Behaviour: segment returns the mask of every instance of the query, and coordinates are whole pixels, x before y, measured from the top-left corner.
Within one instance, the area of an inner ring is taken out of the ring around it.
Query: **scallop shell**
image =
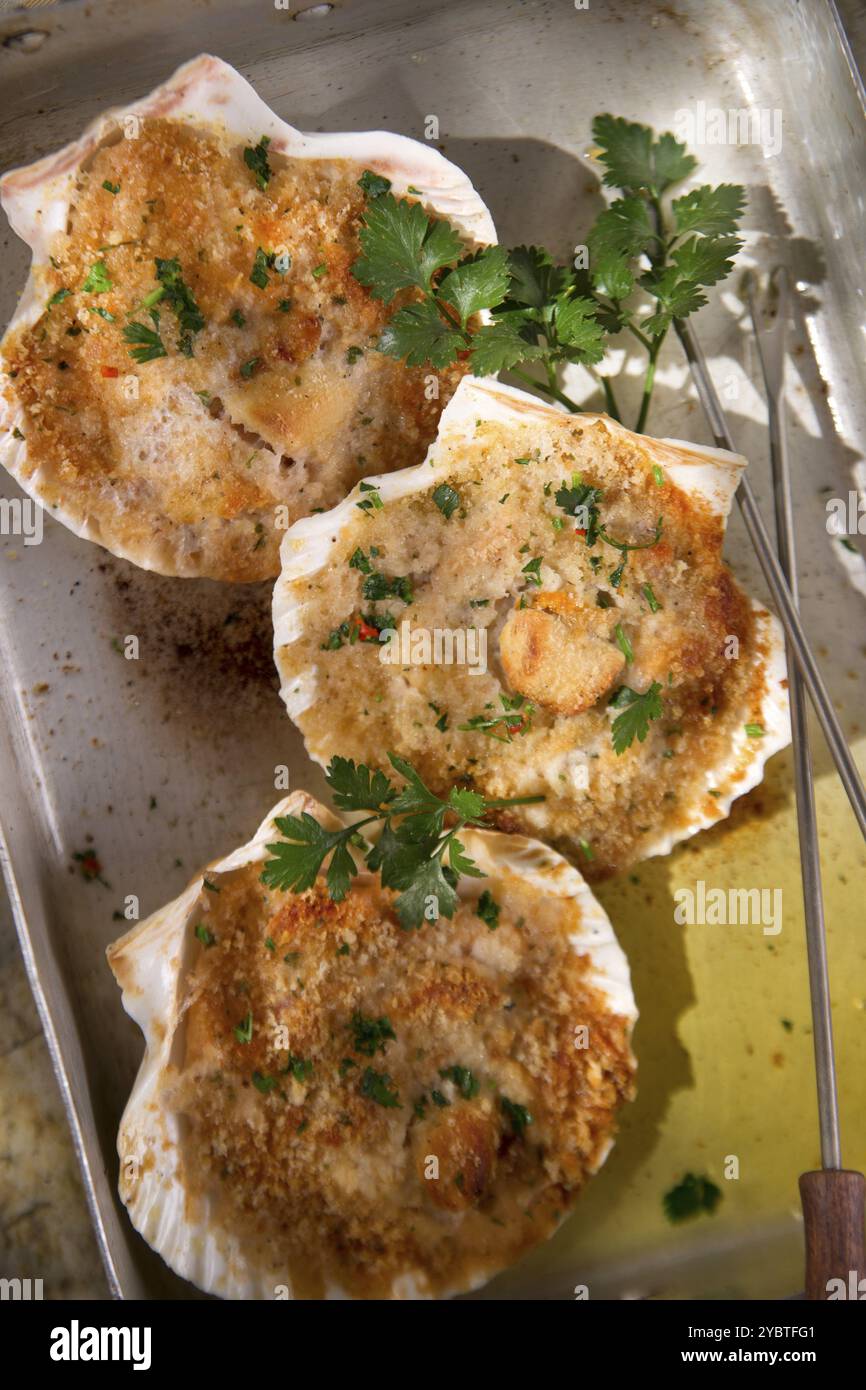
[[[110,141],[132,118],[171,118],[196,127],[227,130],[240,141],[255,143],[263,134],[270,138],[272,152],[298,160],[354,160],[390,178],[395,195],[411,193],[430,212],[448,219],[467,240],[476,245],[494,244],[497,236],[489,213],[467,176],[431,146],[391,132],[304,133],[281,121],[234,68],[214,56],[202,55],[182,66],[171,78],[140,101],[107,111],[90,125],[78,140],[33,164],[10,171],[0,179],[0,201],[16,234],[32,248],[31,272],[6,334],[35,323],[45,311],[45,291],[40,285],[40,270],[48,266],[52,238],[66,228],[77,178],[102,145]],[[143,567],[164,573],[222,578],[218,564],[205,565],[195,556],[207,539],[206,522],[175,523],[168,534],[154,534],[145,542],[126,543],[111,512],[106,523],[96,512],[104,509],[77,505],[74,493],[52,508],[52,514],[77,535],[97,543]],[[0,462],[35,500],[42,503],[50,476],[44,466],[29,459],[24,410],[12,395],[0,401]],[[109,496],[108,507],[119,507]]]
[[[302,664],[292,648],[307,629],[307,609],[313,606],[309,581],[333,565],[333,539],[357,518],[357,502],[364,494],[356,490],[330,512],[300,520],[286,532],[281,551],[282,570],[274,590],[273,606],[275,659],[281,680],[281,693],[288,712],[305,734],[307,753],[324,766],[335,751],[325,736],[317,741],[306,735],[304,714],[319,700],[319,663]],[[752,598],[756,645],[763,653],[763,689],[759,715],[764,737],[750,738],[741,722],[732,738],[726,759],[706,769],[706,795],[687,828],[664,829],[643,844],[640,858],[667,854],[679,842],[729,815],[733,801],[760,783],[767,759],[791,742],[784,640],[777,618]],[[384,503],[429,491],[448,477],[462,442],[470,441],[478,428],[493,421],[509,426],[537,422],[541,428],[563,419],[563,412],[526,393],[490,379],[464,378],[441,416],[438,434],[423,464],[366,480],[364,486],[375,488]],[[744,457],[716,448],[634,434],[604,414],[580,413],[580,424],[603,426],[612,441],[639,447],[681,492],[698,497],[725,526],[740,475],[748,463]],[[542,807],[527,810],[525,827],[529,832],[554,839],[556,829],[545,824]],[[538,790],[528,784],[520,790]]]
[[[184,1176],[184,1122],[164,1103],[167,1080],[183,1053],[183,982],[196,946],[192,930],[205,877],[263,861],[275,836],[275,817],[308,813],[329,829],[345,824],[302,790],[277,803],[248,843],[212,865],[179,896],[108,948],[107,958],[122,990],[122,1005],[144,1034],[146,1050],[119,1127],[117,1146],[121,1170],[119,1189],[134,1227],[175,1272],[207,1292],[229,1299],[273,1299],[274,1272],[248,1264],[237,1238],[221,1226],[209,1198],[190,1200]],[[566,860],[537,841],[521,836],[467,828],[460,836],[468,852],[488,875],[505,874],[561,906],[569,921],[569,942],[575,953],[591,959],[586,981],[606,1000],[610,1017],[622,1020],[628,1040],[637,1016],[627,960],[615,937],[609,919],[578,872]],[[410,1271],[394,1282],[393,1298],[426,1297]],[[484,880],[460,878],[459,895],[474,901]],[[600,1168],[614,1143],[611,1138],[600,1147],[591,1171]],[[351,1296],[335,1283],[327,1288],[328,1299]],[[492,1268],[469,1285],[477,1288],[498,1271]],[[507,905],[507,888],[499,886],[498,896]],[[634,1071],[634,1058],[628,1053],[628,1066]]]

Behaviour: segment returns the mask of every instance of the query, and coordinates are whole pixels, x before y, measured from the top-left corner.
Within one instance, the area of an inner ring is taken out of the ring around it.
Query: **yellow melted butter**
[[[801,1172],[821,1165],[791,750],[771,760],[764,783],[737,804],[729,820],[687,842],[668,857],[647,862],[595,889],[629,958],[640,1015],[633,1042],[638,1061],[638,1098],[624,1110],[616,1147],[554,1239],[488,1286],[491,1297],[572,1297],[581,1282],[596,1296],[693,1297],[782,1297],[803,1289],[802,1245],[797,1180]],[[821,768],[816,782],[844,1161],[848,1167],[866,1169],[866,851],[841,785],[830,770],[817,732],[812,735]],[[710,888],[781,888],[783,916],[779,935],[764,935],[760,925],[680,926],[674,920],[674,891],[701,880]],[[672,1226],[663,1212],[662,1196],[689,1171],[710,1176],[723,1191],[716,1212]],[[724,1179],[728,1155],[739,1158],[739,1180]],[[861,767],[866,760],[865,742],[858,750]]]

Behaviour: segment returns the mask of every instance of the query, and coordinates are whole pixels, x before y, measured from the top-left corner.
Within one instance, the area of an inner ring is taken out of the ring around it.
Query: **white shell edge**
[[[8,171],[0,180],[0,201],[14,230],[33,252],[28,280],[6,332],[34,323],[44,310],[44,298],[34,271],[47,263],[52,236],[65,227],[78,170],[126,117],[173,116],[197,125],[218,124],[240,137],[255,142],[263,133],[270,136],[274,150],[296,159],[354,159],[390,177],[396,195],[406,193],[411,186],[426,209],[447,218],[475,245],[495,244],[497,237],[491,215],[467,176],[433,147],[389,131],[305,134],[280,119],[233,66],[205,53],[183,65],[167,81],[136,102],[107,111],[90,124],[76,141],[32,164]],[[0,463],[38,505],[45,507],[39,492],[43,479],[39,467],[26,476],[28,453],[26,439],[15,439],[13,431],[27,426],[23,410],[0,398]],[[97,518],[73,519],[62,506],[45,510],[79,537],[106,546]],[[113,541],[111,552],[144,568],[165,572],[165,553],[135,554]]]
[[[117,1148],[121,1169],[132,1158],[148,1155],[149,1161],[141,1164],[133,1198],[125,1200],[132,1225],[175,1272],[205,1291],[230,1299],[273,1299],[273,1279],[246,1267],[235,1242],[212,1222],[208,1203],[202,1203],[192,1219],[182,1178],[180,1158],[181,1121],[162,1105],[159,1093],[181,1020],[178,1005],[185,953],[191,948],[190,929],[206,872],[220,873],[262,860],[275,833],[273,818],[307,811],[333,827],[343,823],[307,793],[299,791],[280,801],[267,815],[250,841],[203,871],[178,898],[150,916],[107,949],[109,963],[122,982],[122,1006],[144,1033],[146,1050],[119,1126]],[[612,1012],[626,1019],[629,1035],[638,1016],[627,962],[608,917],[577,870],[557,852],[526,836],[467,829],[462,838],[470,855],[489,873],[511,874],[550,897],[578,901],[581,927],[568,938],[575,953],[591,957],[590,983],[607,997]],[[395,1297],[412,1299],[424,1296],[410,1272],[397,1281]],[[477,891],[477,879],[462,879],[458,888],[468,896]],[[339,1286],[331,1286],[325,1296],[331,1300],[348,1297]],[[612,1142],[601,1153],[592,1171],[597,1171],[609,1154]],[[472,1287],[488,1282],[484,1275]]]

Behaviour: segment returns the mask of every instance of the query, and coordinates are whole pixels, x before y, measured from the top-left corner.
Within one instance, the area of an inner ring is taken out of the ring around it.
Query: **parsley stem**
[[[615,420],[621,423],[621,416],[616,399],[612,383],[609,377],[604,374],[597,373],[593,373],[597,380],[601,385],[604,392],[605,400],[607,408],[607,413]]]
[[[649,353],[652,349],[652,340],[645,335],[634,323],[629,321],[625,323],[626,329],[633,334]]]
[[[646,422],[653,392],[657,359],[666,334],[666,330],[653,341],[650,351],[645,379],[640,411],[635,428],[635,433],[643,433]]]
[[[516,367],[509,368],[511,374],[534,390],[541,391],[559,402],[571,413],[581,413],[581,407],[556,387],[552,387],[532,377]]]

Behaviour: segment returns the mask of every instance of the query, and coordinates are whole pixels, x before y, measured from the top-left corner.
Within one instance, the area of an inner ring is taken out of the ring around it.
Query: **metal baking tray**
[[[703,110],[766,112],[767,145],[697,145],[707,179],[743,181],[749,191],[747,265],[788,264],[801,290],[789,386],[804,617],[849,738],[863,753],[863,613],[866,567],[827,532],[825,502],[864,483],[857,442],[866,438],[866,364],[862,349],[862,198],[866,161],[862,107],[833,8],[826,0],[675,0],[591,0],[341,0],[306,11],[261,0],[74,0],[0,16],[0,167],[28,162],[60,146],[103,108],[142,95],[202,49],[236,64],[280,115],[304,129],[390,129],[423,139],[426,116],[438,116],[442,149],[468,171],[491,208],[504,244],[541,241],[562,254],[580,241],[601,197],[586,155],[592,115],[607,110],[666,129]],[[112,917],[136,893],[143,916],[180,891],[197,867],[246,839],[275,798],[274,764],[289,763],[294,785],[322,786],[278,700],[272,663],[269,589],[160,578],[116,560],[47,519],[41,546],[0,535],[0,661],[4,720],[0,736],[3,866],[27,963],[60,1082],[111,1287],[121,1297],[190,1296],[133,1232],[115,1195],[117,1123],[141,1055],[141,1036],[124,1014],[103,950],[125,925]],[[575,1284],[588,1282],[591,1296],[784,1297],[803,1287],[796,1176],[819,1163],[807,983],[789,760],[783,755],[726,824],[599,890],[631,962],[641,1017],[635,1037],[641,1085],[612,1156],[557,1237],[483,1291],[489,1298],[572,1298]],[[863,848],[819,738],[815,739],[844,1140],[848,1165],[866,1168],[866,951],[861,923],[866,884]],[[768,503],[766,443],[756,357],[733,277],[699,316],[699,329],[759,495]],[[699,878],[712,885],[782,888],[783,931],[675,925],[672,891]],[[669,343],[650,426],[655,434],[708,439],[676,342]],[[725,1193],[717,1213],[685,1228],[667,1224],[661,1194],[689,1169],[713,1174]],[[25,279],[26,250],[4,227],[1,312],[7,321]],[[758,569],[735,517],[727,550],[736,572],[762,593]],[[74,854],[96,850],[105,882],[84,880]],[[140,660],[128,662],[117,648],[127,633],[140,636]],[[739,1179],[721,1178],[728,1155],[739,1158]],[[4,473],[2,495],[20,495]]]

